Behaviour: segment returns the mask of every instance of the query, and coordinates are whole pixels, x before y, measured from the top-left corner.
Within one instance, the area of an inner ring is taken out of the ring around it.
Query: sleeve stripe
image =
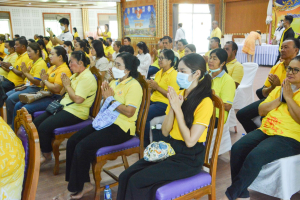
[[[131,107],[137,108],[137,107],[131,104],[128,104],[128,106],[133,106]]]
[[[196,124],[203,125],[207,127],[208,127],[208,125],[204,123],[198,122],[193,123]]]
[[[34,79],[42,81],[40,80],[42,79],[35,77],[34,77]]]

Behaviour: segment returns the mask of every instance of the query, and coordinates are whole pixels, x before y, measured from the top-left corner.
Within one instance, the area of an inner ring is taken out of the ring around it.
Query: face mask
[[[4,53],[8,55],[10,54],[10,53],[6,47],[4,50]]]
[[[277,27],[278,25],[278,27],[282,25],[279,23],[278,23]]]
[[[114,78],[119,78],[117,79],[122,78],[126,75],[125,74],[124,70],[120,70],[115,67],[113,67],[112,70]]]
[[[219,69],[209,69],[211,73],[217,72],[221,70],[221,68],[217,68]]]
[[[60,27],[63,32],[65,29],[65,28],[66,27],[62,26]]]
[[[194,80],[190,81],[188,81],[189,76],[194,73],[188,74],[186,74],[179,72],[177,73],[177,77],[176,81],[180,88],[187,89],[189,88]]]

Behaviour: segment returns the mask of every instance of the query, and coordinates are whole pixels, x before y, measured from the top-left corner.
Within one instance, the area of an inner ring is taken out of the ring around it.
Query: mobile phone
[[[286,103],[286,100],[284,99],[283,92],[283,87],[281,87],[281,92],[280,101],[284,103]]]
[[[45,30],[49,31],[52,29],[48,28]]]

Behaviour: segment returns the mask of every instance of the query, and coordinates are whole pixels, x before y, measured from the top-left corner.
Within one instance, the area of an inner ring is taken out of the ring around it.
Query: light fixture
[[[30,5],[32,4],[30,3],[29,3]]]

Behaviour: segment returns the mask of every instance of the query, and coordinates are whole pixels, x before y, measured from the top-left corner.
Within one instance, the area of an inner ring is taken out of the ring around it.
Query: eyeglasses
[[[297,74],[300,70],[300,69],[296,68],[293,68],[289,66],[288,67],[286,70],[287,74],[288,73],[292,71],[293,74]]]
[[[167,59],[163,57],[158,57],[159,60]]]

